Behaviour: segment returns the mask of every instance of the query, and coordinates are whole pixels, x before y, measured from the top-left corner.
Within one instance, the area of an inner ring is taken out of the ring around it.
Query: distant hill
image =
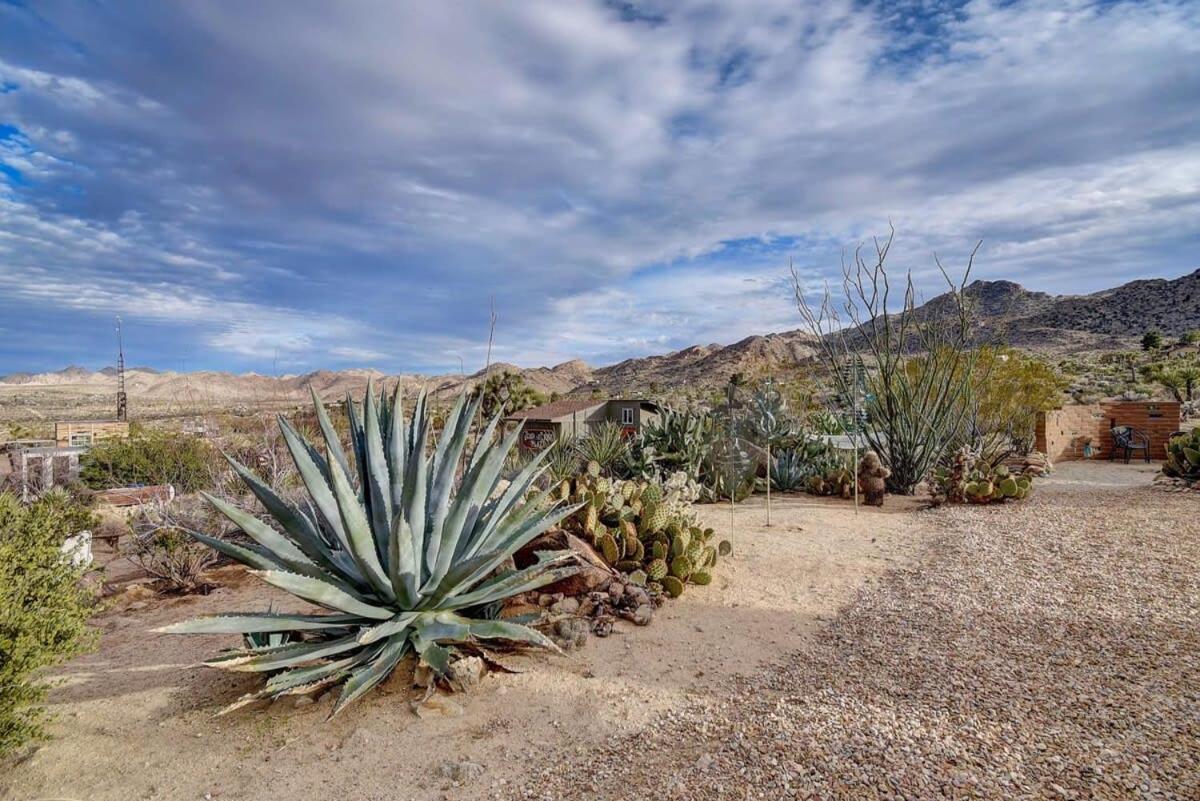
[[[1200,274],[1199,270],[1176,279],[1140,280],[1089,295],[1057,296],[1031,291],[1011,281],[975,281],[964,290],[974,310],[978,340],[996,341],[1055,355],[1136,347],[1143,332],[1153,328],[1172,338],[1200,327]],[[551,367],[522,368],[506,364],[494,364],[490,372],[518,371],[530,385],[545,394],[582,394],[599,389],[611,394],[645,393],[653,389],[717,387],[738,371],[749,376],[769,372],[785,372],[811,360],[819,344],[808,332],[794,331],[751,336],[730,345],[696,345],[671,353],[631,359],[596,369],[577,359]],[[325,370],[282,377],[214,372],[182,373],[141,368],[127,370],[127,389],[134,404],[140,399],[188,404],[218,405],[270,401],[304,401],[312,389],[327,400],[362,390],[369,377],[390,384],[396,380],[413,389],[425,385],[447,396],[483,379],[483,370],[470,375],[386,375],[373,369]],[[115,369],[95,371],[72,365],[54,373],[16,373],[0,378],[0,388],[76,389],[91,394],[115,392]],[[923,315],[944,313],[949,307],[948,295],[936,296],[917,310]]]

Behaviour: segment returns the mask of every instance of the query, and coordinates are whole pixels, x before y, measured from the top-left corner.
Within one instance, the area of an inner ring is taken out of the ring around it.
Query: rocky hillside
[[[1053,355],[1134,347],[1144,331],[1154,328],[1171,338],[1200,327],[1200,274],[1199,270],[1174,280],[1140,280],[1090,295],[1056,296],[1030,291],[1010,281],[975,281],[965,289],[974,309],[979,340],[1004,342]],[[777,375],[801,367],[816,354],[816,341],[803,330],[748,337],[731,345],[697,345],[667,354],[631,359],[596,369],[577,359],[551,367],[522,368],[505,364],[492,365],[491,371],[512,370],[522,373],[527,383],[545,394],[581,394],[600,389],[611,395],[641,393],[679,387],[704,388],[722,385],[733,372],[753,376],[769,372]],[[362,390],[368,379],[399,381],[412,389],[425,384],[447,395],[480,381],[484,374],[427,376],[408,374],[389,376],[374,370],[317,371],[300,375],[275,377],[252,374],[162,372],[147,368],[132,368],[126,376],[131,401],[148,400],[186,405],[223,405],[233,403],[302,402],[313,389],[327,399]],[[0,379],[0,388],[9,399],[22,388],[104,395],[115,392],[115,372],[111,367],[96,372],[73,366],[52,373],[11,375]],[[948,307],[948,296],[935,297],[917,311],[923,315],[943,313]]]

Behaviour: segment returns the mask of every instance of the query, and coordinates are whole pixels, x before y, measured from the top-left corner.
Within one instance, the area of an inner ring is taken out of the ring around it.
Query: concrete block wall
[[[1036,447],[1054,461],[1061,461],[1085,458],[1084,442],[1087,437],[1091,439],[1092,458],[1108,458],[1114,446],[1109,430],[1115,426],[1130,426],[1149,436],[1151,459],[1162,460],[1169,435],[1180,428],[1180,404],[1173,401],[1107,401],[1096,404],[1068,406],[1039,414],[1036,431]]]

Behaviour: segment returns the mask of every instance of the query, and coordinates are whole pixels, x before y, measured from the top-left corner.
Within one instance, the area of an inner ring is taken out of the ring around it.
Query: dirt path
[[[661,610],[648,628],[621,624],[615,634],[564,656],[523,659],[521,675],[490,675],[478,690],[454,697],[450,711],[460,716],[420,720],[409,709],[411,671],[402,667],[392,682],[327,724],[328,698],[300,708],[288,701],[219,718],[212,714],[255,685],[255,679],[196,667],[197,662],[236,642],[236,637],[172,637],[148,633],[151,628],[199,614],[265,607],[286,598],[236,571],[222,576],[226,586],[206,597],[140,601],[107,612],[96,621],[102,632],[100,651],[73,662],[64,673],[67,684],[53,694],[56,739],[0,779],[0,797],[8,801],[132,801],[137,798],[170,801],[294,801],[305,798],[396,799],[489,798],[536,775],[557,773],[603,748],[610,740],[653,729],[688,704],[728,698],[740,675],[750,675],[799,648],[866,584],[915,558],[934,532],[902,500],[856,516],[847,502],[796,495],[777,499],[773,526],[766,529],[761,498],[737,510],[733,556],[722,562],[713,586],[695,587]],[[444,762],[479,764],[481,773],[459,786],[439,773]],[[729,527],[728,507],[698,507],[706,521],[724,533]]]
[[[1200,497],[1165,494],[1150,487],[1144,467],[1066,464],[1025,506],[942,509],[921,514],[946,532],[919,566],[895,572],[882,586],[863,595],[796,656],[737,685],[725,702],[693,704],[636,737],[613,743],[551,781],[528,782],[515,797],[624,799],[933,798],[1200,799]]]

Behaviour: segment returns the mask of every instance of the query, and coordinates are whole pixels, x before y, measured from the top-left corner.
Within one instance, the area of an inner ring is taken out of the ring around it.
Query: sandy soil
[[[151,628],[199,614],[261,608],[287,599],[232,567],[221,572],[222,587],[206,597],[155,599],[134,593],[95,620],[102,632],[99,650],[64,669],[65,684],[51,696],[58,717],[53,740],[0,779],[0,798],[24,801],[166,799],[272,800],[308,798],[399,799],[486,798],[537,773],[570,770],[562,761],[545,762],[548,753],[585,755],[609,739],[639,731],[685,703],[724,697],[734,677],[751,673],[797,648],[861,590],[889,570],[914,561],[933,534],[910,499],[891,498],[884,510],[864,509],[857,516],[848,502],[804,496],[775,497],[771,527],[765,527],[765,504],[760,497],[737,507],[731,537],[736,549],[708,588],[690,587],[683,597],[661,609],[648,628],[621,623],[609,639],[592,638],[584,649],[567,655],[515,659],[523,674],[490,674],[478,690],[453,697],[451,716],[419,720],[411,710],[410,670],[402,668],[386,686],[326,724],[329,697],[302,707],[289,700],[215,719],[214,712],[255,686],[256,680],[195,666],[200,660],[237,641],[229,636],[174,637],[149,633]],[[479,764],[483,773],[459,786],[439,773],[444,762]],[[702,518],[723,533],[730,528],[729,507],[700,506]]]

